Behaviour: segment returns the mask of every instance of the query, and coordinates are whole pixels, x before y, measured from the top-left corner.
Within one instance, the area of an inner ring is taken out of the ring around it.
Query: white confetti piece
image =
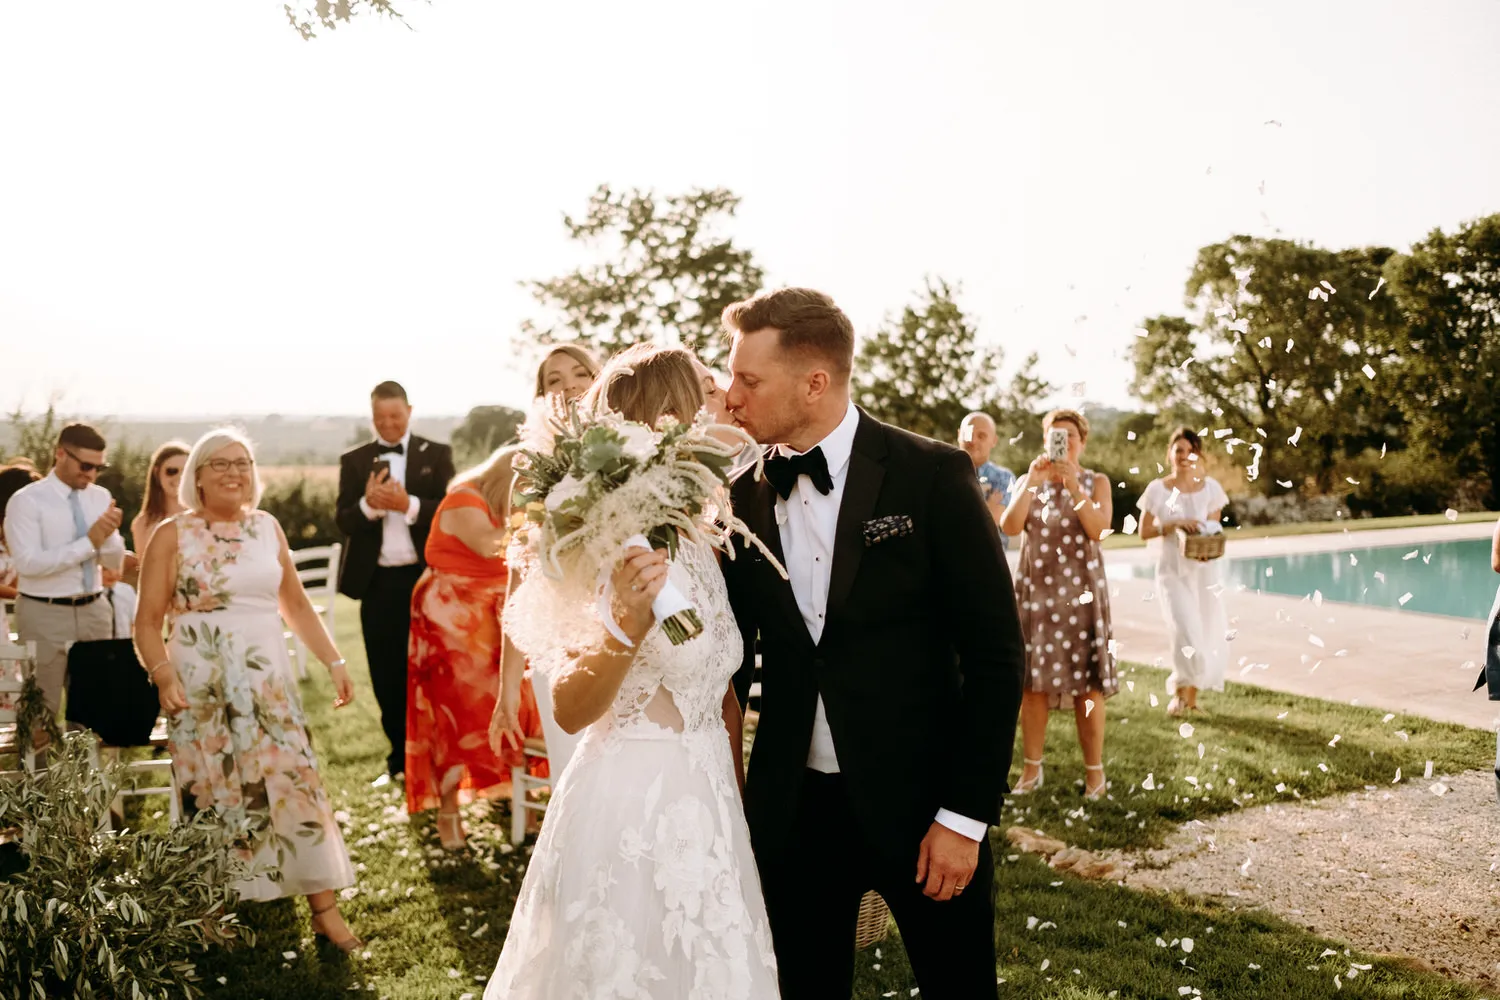
[[[1353,485],[1360,485],[1360,481],[1346,476],[1346,482],[1347,482]]]
[[[1458,517],[1458,512],[1452,508],[1447,508],[1444,513],[1446,519],[1451,522],[1456,522]]]
[[[1137,529],[1138,523],[1136,518],[1132,515],[1127,514],[1124,519],[1122,527],[1125,534],[1134,534]]]
[[[1141,784],[1142,789],[1149,790],[1155,790],[1154,773],[1148,773],[1148,774]]]
[[[1255,963],[1248,963],[1248,968],[1252,970],[1260,970],[1261,966]]]
[[[299,954],[295,951],[284,951],[281,956],[286,960],[289,961],[295,960]]]
[[[1094,701],[1091,699],[1085,702],[1085,714],[1086,718],[1090,717],[1092,712],[1094,709]]]
[[[1441,782],[1437,782],[1430,787],[1429,791],[1436,796],[1440,797],[1446,794],[1449,790],[1448,786],[1447,786]]]
[[[1318,636],[1314,634],[1309,634],[1308,639],[1311,644],[1319,648],[1325,648],[1325,642]]]
[[[1191,660],[1197,651],[1194,646],[1186,645],[1180,648],[1185,658]]]
[[[1312,597],[1312,602],[1315,607],[1321,607],[1323,603],[1323,596],[1320,590],[1315,590]]]
[[[1183,938],[1181,942],[1181,947],[1184,953],[1190,953],[1194,950],[1195,944],[1194,940],[1191,938]]]
[[[1373,288],[1368,297],[1371,301],[1385,283],[1385,278],[1380,277],[1374,289]]]
[[[1392,784],[1399,784],[1402,779],[1402,770],[1399,766],[1396,770],[1395,775],[1393,779]]]
[[[1380,571],[1376,571],[1373,575],[1376,580],[1383,583],[1386,582],[1386,577],[1384,573]]]
[[[1353,566],[1358,566],[1358,560],[1353,552],[1349,553],[1350,565]]]
[[[1371,380],[1375,379],[1375,371],[1372,366],[1367,363],[1361,369],[1367,378]]]
[[[1284,793],[1286,790],[1286,785],[1283,783],[1279,783],[1275,786],[1275,790],[1279,793]]]
[[[448,978],[455,979],[461,978],[461,974],[459,970],[455,968],[449,968],[447,972]]]
[[[1183,722],[1178,729],[1179,735],[1184,739],[1191,738],[1195,730],[1191,723]]]
[[[1335,734],[1328,744],[1331,747],[1335,747],[1341,739],[1341,734]]]
[[[1132,332],[1139,338],[1145,338],[1149,336],[1149,331],[1144,328],[1135,328]]]
[[[1402,559],[1405,561],[1415,558],[1419,555],[1419,549],[1415,549],[1403,555]]]
[[[1285,488],[1291,488],[1294,484],[1290,481],[1276,480],[1277,484]]]
[[[1410,601],[1413,595],[1411,592],[1407,592],[1398,599],[1398,603],[1403,606]]]
[[[1432,760],[1425,761],[1424,778],[1426,780],[1430,780],[1433,776],[1433,769],[1434,765]]]
[[[1297,426],[1293,434],[1288,439],[1288,444],[1295,446],[1297,445],[1302,433],[1302,426]]]
[[[1159,701],[1156,695],[1153,693],[1149,695],[1149,702],[1152,708],[1158,707]]]

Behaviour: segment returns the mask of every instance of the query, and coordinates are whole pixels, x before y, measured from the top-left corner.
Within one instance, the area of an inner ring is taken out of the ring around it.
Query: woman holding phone
[[[1085,767],[1084,795],[1091,800],[1101,798],[1108,788],[1103,769],[1104,701],[1118,690],[1114,659],[1110,651],[1109,595],[1099,540],[1112,522],[1112,505],[1109,479],[1079,465],[1089,432],[1088,420],[1075,410],[1059,409],[1047,413],[1042,424],[1046,447],[1015,485],[999,526],[1002,533],[1022,537],[1016,584],[1018,609],[1026,644],[1027,666],[1020,719],[1023,744],[1023,772],[1012,792],[1020,794],[1042,787],[1046,723],[1050,710],[1073,710]]]

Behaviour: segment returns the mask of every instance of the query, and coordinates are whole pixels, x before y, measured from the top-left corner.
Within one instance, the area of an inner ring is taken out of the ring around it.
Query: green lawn
[[[229,1000],[344,997],[354,993],[393,1000],[479,997],[500,948],[527,856],[505,844],[508,809],[480,804],[468,810],[473,851],[460,857],[439,850],[431,814],[406,819],[400,794],[368,785],[381,770],[384,746],[367,680],[354,608],[340,605],[339,639],[360,692],[355,705],[334,713],[326,675],[318,668],[303,690],[325,781],[348,818],[344,831],[359,874],[357,890],[342,906],[353,924],[369,941],[368,954],[347,962],[312,950],[305,903],[288,901],[243,907],[243,919],[261,935],[255,948],[213,953],[198,963],[211,997]],[[1082,775],[1073,736],[1059,717],[1050,736],[1048,786],[1019,810],[1008,810],[1007,822],[1022,822],[1086,846],[1156,843],[1175,822],[1238,807],[1230,795],[1265,802],[1281,780],[1305,797],[1390,781],[1396,767],[1419,776],[1427,758],[1440,770],[1482,766],[1494,749],[1482,733],[1400,717],[1382,724],[1381,714],[1241,687],[1204,701],[1217,709],[1188,740],[1147,704],[1147,689],[1161,689],[1161,672],[1138,666],[1126,675],[1136,686],[1110,702],[1107,747],[1116,799],[1086,808],[1070,779]],[[1178,997],[1180,988],[1198,988],[1204,997],[1271,998],[1332,996],[1461,1000],[1479,995],[1467,986],[1360,957],[1276,919],[1227,912],[1208,902],[1153,895],[1058,875],[1028,856],[1013,861],[996,835],[1001,996],[1050,1000],[1117,997]],[[908,996],[915,985],[894,931],[887,942],[858,956],[856,997]],[[1144,793],[1138,783],[1150,771],[1158,788]],[[1197,792],[1184,780],[1189,774],[1201,778]],[[1325,746],[1335,732],[1342,736],[1336,749]]]
[[[1229,540],[1385,529],[1424,527],[1454,523],[1494,522],[1500,515],[1495,512],[1468,512],[1458,514],[1452,523],[1444,514],[1376,518],[1344,519],[1333,521],[1250,526],[1226,529]],[[1109,549],[1137,548],[1146,545],[1137,532],[1129,535],[1116,533],[1105,538],[1101,545]]]

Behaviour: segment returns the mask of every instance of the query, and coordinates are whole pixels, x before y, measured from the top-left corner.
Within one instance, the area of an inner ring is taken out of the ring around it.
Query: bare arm
[[[743,792],[745,780],[743,732],[743,718],[732,680],[727,688],[722,704],[722,715],[729,738],[730,748],[739,789]]]
[[[1010,502],[1005,508],[997,524],[1000,531],[1009,536],[1022,535],[1035,495],[1030,487],[1031,475],[1027,473],[1018,478],[1013,487]]]
[[[178,545],[178,531],[175,521],[169,520],[159,525],[153,533],[142,560],[137,589],[137,607],[133,630],[134,643],[140,662],[148,671],[157,687],[160,704],[164,714],[173,715],[187,707],[185,691],[175,667],[170,662],[163,634],[163,627],[176,584]]]
[[[510,743],[518,749],[523,745],[525,737],[519,717],[521,686],[526,666],[525,658],[506,635],[502,634],[500,686],[489,729],[490,746],[497,756],[503,754]],[[508,579],[505,600],[509,601],[519,582],[520,573],[512,572]]]
[[[644,638],[656,622],[650,604],[667,580],[666,553],[655,551],[637,551],[620,563],[613,575],[616,622],[633,643],[627,647],[608,633],[601,644],[579,656],[569,669],[551,683],[555,720],[567,733],[576,734],[604,715],[610,708]]]
[[[502,555],[508,533],[504,526],[495,527],[485,512],[473,507],[457,507],[443,511],[438,519],[440,529],[453,536],[478,555],[486,559],[499,559]]]
[[[1497,522],[1492,545],[1492,568],[1496,573],[1500,573],[1500,522]]]

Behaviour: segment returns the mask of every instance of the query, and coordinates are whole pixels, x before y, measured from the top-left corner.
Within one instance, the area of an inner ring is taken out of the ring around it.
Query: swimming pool
[[[1320,593],[1325,600],[1482,620],[1488,617],[1500,578],[1490,567],[1491,542],[1485,538],[1410,545],[1351,548],[1338,551],[1225,560],[1225,584],[1231,588],[1299,597]],[[1154,575],[1154,566],[1148,566],[1144,575]]]

